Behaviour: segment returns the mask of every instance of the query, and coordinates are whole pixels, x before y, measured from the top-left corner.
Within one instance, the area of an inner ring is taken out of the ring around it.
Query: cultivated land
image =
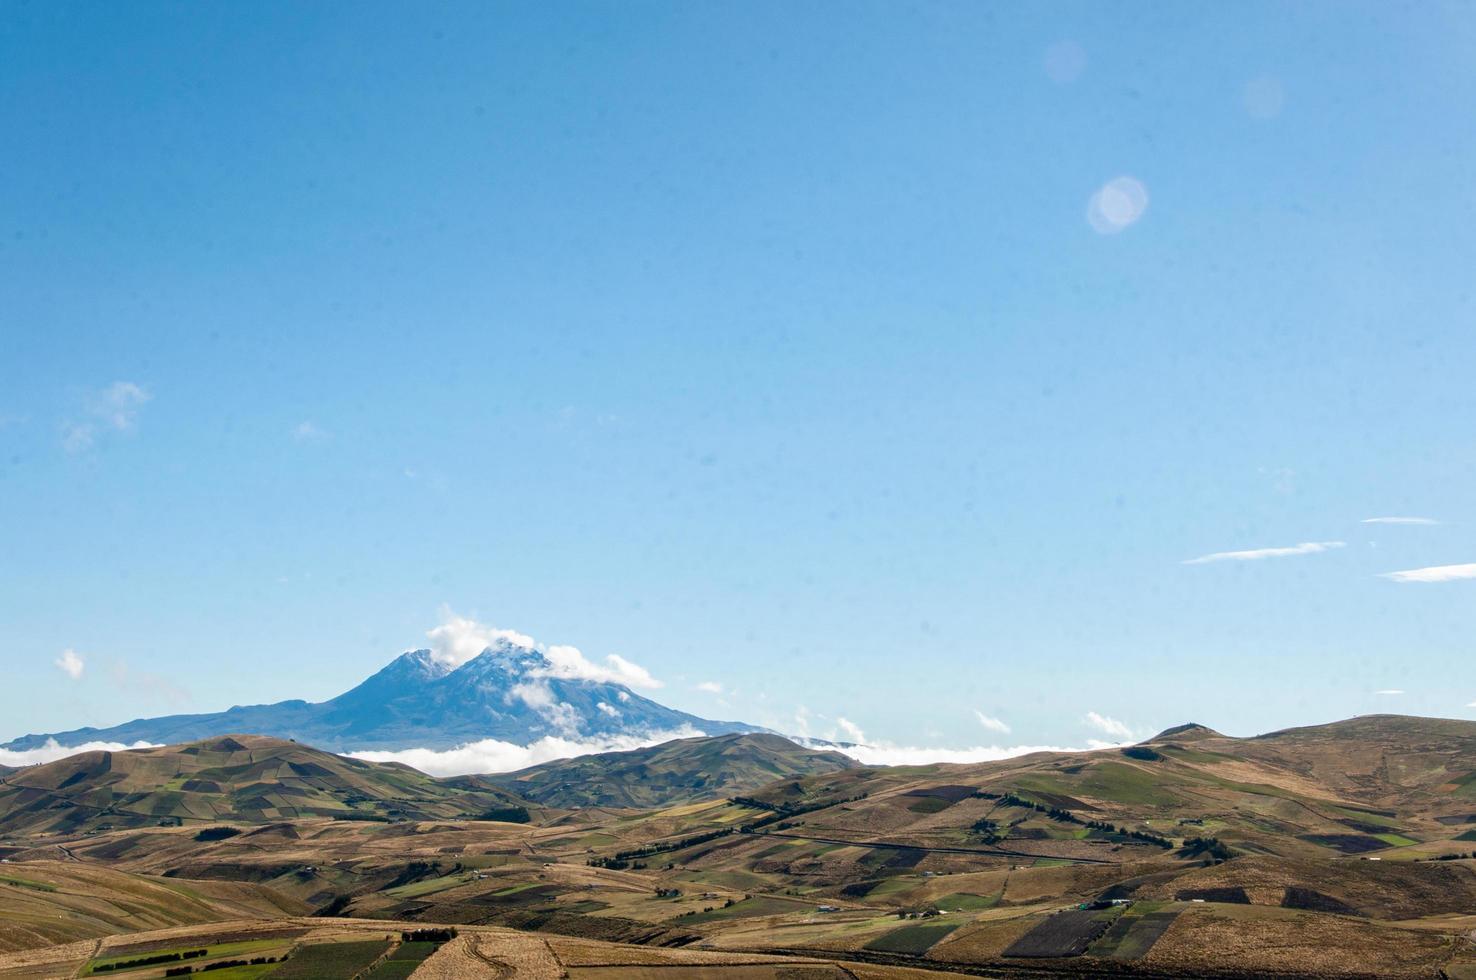
[[[541,801],[595,799],[658,762],[644,808],[526,803],[527,824],[470,819],[461,801],[492,787],[485,779],[454,786],[403,769],[340,761],[355,782],[353,807],[371,806],[389,821],[309,812],[246,815],[237,800],[281,792],[252,788],[301,777],[256,763],[305,746],[239,737],[216,803],[209,792],[138,780],[108,791],[153,821],[130,824],[63,817],[101,790],[94,784],[138,764],[115,752],[107,764],[69,760],[0,777],[0,950],[0,976],[68,976],[113,951],[245,942],[262,929],[274,957],[327,938],[380,942],[385,959],[367,976],[674,976],[754,977],[899,976],[914,969],[995,976],[1476,977],[1476,723],[1381,716],[1239,740],[1187,725],[1130,749],[1031,756],[997,763],[811,771],[695,802],[688,774],[715,759],[739,772],[773,764],[762,746],[720,739],[684,740],[632,760],[627,753],[564,767],[567,790],[546,766],[525,781]],[[405,947],[402,931],[454,925],[460,934],[434,949]],[[154,809],[191,791],[228,820]],[[509,807],[519,775],[498,778],[496,806]],[[285,964],[256,964],[247,975],[291,976]],[[321,774],[315,791],[340,801]]]

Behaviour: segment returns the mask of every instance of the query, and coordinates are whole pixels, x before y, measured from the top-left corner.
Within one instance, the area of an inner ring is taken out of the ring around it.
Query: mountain
[[[854,768],[860,764],[842,754],[807,749],[782,736],[760,733],[676,740],[651,747],[570,758],[486,778],[520,796],[552,807],[567,808],[599,806],[637,808],[659,807],[744,794],[776,781]]]
[[[546,736],[582,739],[669,734],[721,734],[762,730],[744,723],[705,719],[660,705],[618,683],[570,676],[537,650],[504,640],[453,670],[424,650],[405,653],[352,690],[322,703],[291,700],[267,705],[237,706],[223,712],[140,719],[109,728],[83,728],[58,733],[25,735],[0,747],[16,750],[38,749],[52,740],[65,747],[94,741],[171,744],[238,732],[293,739],[332,751],[426,748],[442,750],[485,738],[527,745]]]
[[[437,780],[400,764],[380,764],[340,757],[288,741],[256,736],[234,735],[161,748],[86,752],[44,765],[28,767],[0,777],[0,833],[76,833],[101,829],[228,821],[258,823],[312,817],[367,820],[474,818],[493,812],[512,817],[525,802],[475,776]]]

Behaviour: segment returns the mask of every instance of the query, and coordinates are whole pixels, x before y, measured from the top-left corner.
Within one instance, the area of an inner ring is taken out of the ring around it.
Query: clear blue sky
[[[0,11],[0,738],[171,711],[337,693],[423,638],[447,611],[640,664],[666,683],[658,698],[696,712],[791,727],[801,705],[819,734],[840,717],[899,745],[1084,744],[1093,711],[1138,732],[1193,719],[1239,734],[1383,709],[1475,718],[1476,581],[1398,582],[1380,573],[1476,562],[1476,279],[1476,8],[1453,4],[918,3],[196,4],[46,2]],[[1326,542],[1321,551],[1184,564],[1200,555]],[[76,680],[55,663],[70,648],[85,666]],[[1363,524],[1392,515],[1440,524]]]

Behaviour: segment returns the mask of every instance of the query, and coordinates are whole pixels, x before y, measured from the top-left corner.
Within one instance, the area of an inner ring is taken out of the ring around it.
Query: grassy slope
[[[26,883],[20,886],[0,880],[0,950],[21,949],[110,935],[125,931],[212,922],[230,918],[278,917],[306,912],[307,906],[275,891],[248,883],[167,879],[122,872],[83,862],[47,862],[4,865],[5,878]]]

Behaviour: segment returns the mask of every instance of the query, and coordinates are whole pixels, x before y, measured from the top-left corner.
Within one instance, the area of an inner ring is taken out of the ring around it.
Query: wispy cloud
[[[863,730],[856,724],[843,717],[837,717],[836,722],[844,736],[846,741],[857,743],[864,743],[866,739]]]
[[[1404,695],[1406,692],[1400,689],[1382,689],[1372,692],[1376,695],[1381,696],[1397,696]]]
[[[1100,714],[1095,711],[1088,711],[1083,720],[1089,725],[1109,735],[1123,739],[1133,739],[1133,731],[1124,723],[1111,717]]]
[[[92,448],[100,435],[106,432],[126,433],[135,430],[141,407],[152,398],[150,391],[131,381],[117,381],[104,388],[90,393],[85,400],[85,409],[82,417],[68,420],[62,423],[62,445],[68,453],[84,452]]]
[[[988,730],[1002,734],[1009,734],[1011,730],[1010,726],[1002,720],[979,711],[976,709],[974,713],[980,725]]]
[[[1367,524],[1392,525],[1409,525],[1432,526],[1438,525],[1442,522],[1430,518],[1416,517],[1387,516],[1389,517],[1375,517],[1363,519],[1360,523]]]
[[[722,695],[724,692],[723,686],[719,683],[715,681],[702,681],[695,685],[696,690],[715,695]]]
[[[325,441],[329,436],[328,432],[310,420],[303,420],[291,428],[291,435],[294,440],[300,443],[307,443]]]
[[[1270,558],[1287,557],[1321,553],[1346,546],[1344,541],[1326,541],[1324,542],[1303,542],[1298,545],[1212,553],[1191,559],[1184,560],[1182,564],[1193,565],[1224,561],[1250,561]]]
[[[1406,583],[1439,583],[1476,578],[1476,563],[1469,563],[1428,567],[1383,573],[1381,577],[1397,582]]]
[[[68,648],[54,661],[54,665],[73,680],[79,680],[84,672],[85,666],[84,660],[75,650]]]

